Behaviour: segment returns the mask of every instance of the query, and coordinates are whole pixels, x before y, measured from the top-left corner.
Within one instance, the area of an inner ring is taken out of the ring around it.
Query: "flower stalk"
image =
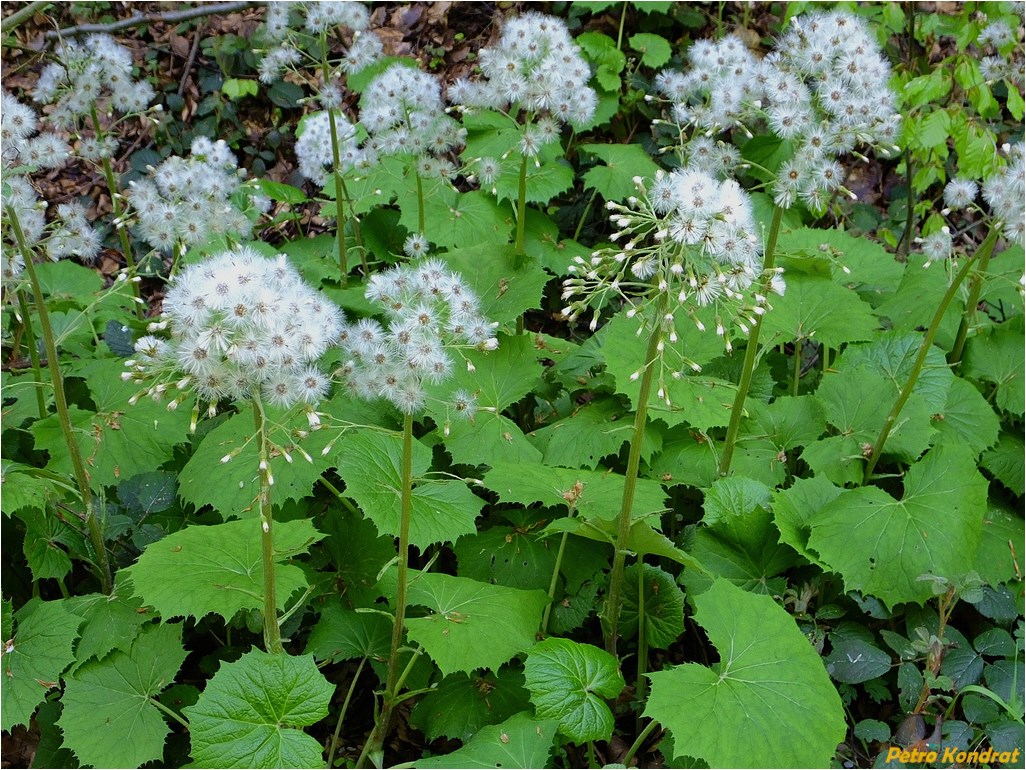
[[[873,445],[872,453],[866,465],[863,478],[863,485],[869,483],[887,440],[902,410],[914,389],[947,309],[966,277],[984,256],[989,257],[1000,233],[996,228],[992,228],[982,244],[956,275],[942,299],[924,336],[908,379],[886,418],[879,434]]]
[[[260,395],[254,392],[253,401],[255,426],[257,432],[259,463],[259,504],[264,583],[263,630],[265,649],[269,654],[284,654],[277,611],[277,602],[273,537],[273,517],[271,495],[271,488],[274,482],[272,472],[268,463],[270,444],[267,434],[267,421]]]
[[[38,411],[41,420],[47,416],[43,389],[43,383],[41,365],[34,331],[32,325],[28,304],[23,292],[19,289],[16,293],[24,331],[25,340],[36,385],[36,395]]]
[[[83,516],[95,555],[95,570],[103,593],[110,594],[112,587],[111,572],[102,527],[96,515],[89,479],[79,447],[76,441],[64,387],[64,379],[61,373],[55,339],[37,272],[16,212],[8,204],[7,213],[18,245],[25,257],[25,269],[28,274],[41,327],[58,418],[69,454],[76,482],[83,506]]]
[[[667,304],[663,293],[653,319],[653,328],[649,338],[636,409],[620,511],[617,520],[617,534],[614,546],[614,555],[603,618],[606,651],[616,656],[625,566],[632,520],[633,505],[640,464],[640,458],[646,429],[647,411],[653,383],[655,364],[659,351],[659,345],[662,338],[662,318]]]
[[[758,345],[761,328],[761,316],[757,316],[749,334],[741,375],[733,403],[719,468],[719,476],[724,477],[729,474],[733,455],[735,449],[740,423],[744,408],[744,402],[750,389],[758,351]],[[764,274],[774,268],[776,244],[782,220],[783,208],[775,206],[764,254],[763,268]],[[796,348],[795,355],[800,356],[799,348]]]
[[[947,357],[948,363],[957,367],[961,362],[969,330],[975,320],[984,277],[988,268],[996,243],[996,228],[992,227],[988,237],[981,246],[977,254],[976,268],[969,277],[969,291],[963,314],[953,346]],[[989,235],[995,235],[992,239]]]

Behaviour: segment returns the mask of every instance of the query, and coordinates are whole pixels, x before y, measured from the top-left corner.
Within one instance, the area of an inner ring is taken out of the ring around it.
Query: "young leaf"
[[[151,625],[139,635],[127,652],[117,651],[105,659],[86,663],[66,679],[66,689],[63,699],[63,713],[59,722],[65,738],[65,744],[74,751],[80,762],[98,767],[136,767],[163,756],[164,742],[170,730],[160,711],[150,701],[172,682],[186,656],[181,641],[182,625]]]
[[[933,595],[930,583],[917,578],[926,574],[955,579],[967,571],[967,558],[976,551],[986,508],[986,482],[976,469],[974,457],[967,448],[942,445],[931,450],[905,474],[904,495],[899,502],[877,487],[865,487],[844,492],[813,521],[808,545],[835,571],[843,577],[846,588],[875,596],[890,606],[903,602],[924,602]]]
[[[630,47],[634,50],[641,52],[641,63],[652,68],[658,68],[663,66],[670,60],[672,53],[671,45],[666,39],[659,35],[648,33],[638,33],[631,36],[628,40]]]
[[[260,524],[253,520],[237,520],[213,526],[190,525],[149,545],[133,566],[125,570],[132,580],[135,592],[145,603],[154,607],[164,619],[181,616],[199,619],[210,613],[217,613],[227,622],[240,610],[261,608],[263,604],[264,578]],[[273,533],[276,561],[280,563],[275,570],[278,606],[283,609],[293,591],[307,587],[306,575],[299,566],[281,563],[306,550],[323,537],[308,519],[274,523]]]
[[[528,653],[525,663],[526,684],[538,717],[559,720],[559,732],[577,744],[595,740],[609,740],[614,726],[613,715],[605,701],[619,695],[625,685],[615,658],[606,652],[592,645],[578,643],[564,638],[552,637],[534,645]]]
[[[346,494],[354,499],[382,535],[398,535],[401,498],[402,437],[398,434],[361,431],[339,442],[337,450],[340,460],[339,472],[347,484]],[[413,488],[410,543],[422,548],[437,542],[452,541],[475,530],[475,521],[484,503],[463,485],[455,481],[421,481]],[[431,464],[431,451],[420,442],[414,440],[412,460],[414,478],[423,477]]]
[[[657,720],[672,733],[676,752],[705,760],[711,767],[827,767],[846,732],[844,712],[839,696],[828,677],[819,656],[785,610],[768,597],[750,594],[726,581],[717,581],[706,592],[694,597],[696,622],[702,626],[721,657],[711,669],[692,662],[650,675],[651,691],[644,715]]]
[[[455,770],[466,768],[507,768],[511,770],[547,767],[557,724],[556,720],[536,720],[524,711],[511,717],[501,724],[482,727],[461,749],[446,755],[413,761],[410,766],[416,768],[442,768]]]
[[[684,594],[670,574],[655,566],[645,564],[641,580],[644,599],[643,612],[646,640],[650,647],[664,649],[670,646],[684,630]],[[638,565],[632,565],[625,570],[623,602],[620,620],[620,629],[625,638],[637,636],[640,611]]]
[[[528,694],[524,687],[523,673],[504,667],[497,673],[470,674],[458,673],[444,678],[431,692],[419,699],[410,717],[411,724],[421,730],[430,741],[442,736],[468,741],[484,726],[498,723],[529,708]]]
[[[8,731],[18,725],[27,725],[38,705],[44,700],[49,689],[57,686],[61,674],[74,660],[73,645],[79,634],[81,619],[70,612],[66,601],[43,601],[35,599],[22,606],[12,617],[9,602],[3,602],[4,647],[0,656],[0,674],[3,678],[3,686],[0,690],[2,729]]]
[[[373,612],[356,612],[335,601],[324,608],[318,621],[311,632],[305,650],[305,654],[311,654],[318,660],[338,661],[364,657],[376,657],[387,658],[392,625],[386,616]]]
[[[543,591],[525,591],[437,573],[421,573],[412,579],[409,589],[409,603],[429,608],[432,612],[425,617],[406,619],[408,638],[424,647],[444,675],[459,671],[469,672],[483,667],[495,670],[514,655],[530,647],[540,624],[542,611],[549,602],[549,597]]]
[[[320,743],[299,729],[314,724],[327,716],[329,702],[335,689],[318,670],[312,655],[294,656],[252,650],[237,661],[223,664],[215,676],[210,680],[197,703],[182,710],[189,720],[193,762],[198,766],[229,768],[314,768],[325,767]]]

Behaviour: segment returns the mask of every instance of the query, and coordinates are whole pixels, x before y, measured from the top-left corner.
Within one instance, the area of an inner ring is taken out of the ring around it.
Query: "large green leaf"
[[[450,268],[459,273],[475,292],[479,299],[482,315],[491,321],[510,326],[528,310],[540,306],[542,290],[550,278],[543,268],[531,260],[518,257],[511,246],[485,241],[474,241],[461,248],[447,252],[443,257]]]
[[[644,570],[640,572],[636,564],[626,568],[624,575],[623,601],[620,619],[620,628],[624,638],[632,638],[638,634],[639,618],[644,618],[645,637],[650,647],[664,649],[670,646],[684,630],[684,595],[671,574],[653,565],[643,564]],[[644,598],[639,602],[639,596]]]
[[[676,752],[705,760],[711,767],[828,767],[839,743],[845,738],[846,726],[842,702],[828,677],[820,657],[787,613],[769,597],[750,594],[726,581],[717,581],[710,589],[694,598],[696,622],[703,627],[721,659],[711,669],[692,662],[650,675],[651,691],[644,714],[658,721],[672,733]]]
[[[157,469],[172,456],[174,446],[187,440],[190,420],[189,409],[185,407],[169,412],[165,405],[144,397],[134,404],[129,404],[129,400],[139,389],[134,383],[121,381],[120,376],[124,369],[122,360],[100,359],[79,366],[75,373],[85,377],[96,408],[95,412],[84,411],[73,405],[70,410],[72,422],[76,430],[76,440],[88,473],[91,487],[96,490],[143,472]],[[57,414],[32,424],[37,447],[50,453],[49,470],[72,476],[71,460]]]
[[[528,653],[525,663],[526,686],[539,717],[559,720],[559,732],[578,744],[594,740],[609,740],[614,726],[613,715],[605,701],[617,697],[625,685],[615,658],[606,652],[592,645],[579,643],[563,638],[552,637],[534,645]]]
[[[780,541],[790,546],[812,563],[829,570],[808,547],[808,541],[813,523],[817,521],[823,510],[844,491],[840,488],[835,486],[822,475],[805,479],[797,479],[791,487],[775,491],[773,496],[772,507],[775,523],[780,533]]]
[[[980,539],[986,504],[987,484],[975,467],[975,458],[966,447],[942,445],[933,449],[905,474],[903,499],[896,500],[879,488],[869,487],[846,491],[835,500],[812,522],[808,544],[831,569],[843,577],[846,588],[877,596],[890,606],[903,602],[925,602],[932,594],[930,582],[917,579],[923,575],[935,575],[954,580],[961,577],[969,570]]]
[[[76,646],[76,665],[80,666],[91,658],[102,659],[113,650],[128,651],[144,625],[152,620],[153,615],[141,606],[141,602],[125,585],[125,581],[119,579],[111,595],[96,593],[73,597],[68,600],[68,608],[85,621],[80,632],[80,638]]]
[[[362,431],[345,437],[337,446],[339,457],[339,472],[347,484],[346,494],[354,499],[381,534],[396,536],[399,532],[401,497],[402,438],[400,434]],[[437,542],[454,541],[461,536],[475,531],[475,520],[484,503],[462,484],[456,481],[429,481],[421,480],[431,464],[431,450],[417,441],[413,441],[412,470],[415,483],[412,493],[412,510],[410,524],[410,542],[421,549]]]
[[[988,471],[992,476],[1018,495],[1024,495],[1024,478],[1026,474],[1024,470],[1024,460],[1026,460],[1026,448],[1021,432],[1009,431],[1002,432],[996,445],[984,453],[981,458],[981,467]]]
[[[923,341],[922,335],[902,332],[891,332],[880,335],[871,342],[847,347],[834,363],[834,368],[843,371],[864,368],[880,375],[891,384],[895,400],[905,386],[911,374]],[[941,350],[935,346],[928,349],[923,368],[918,375],[912,391],[932,410],[939,411],[945,407],[948,392],[954,379]]]
[[[259,493],[258,469],[260,460],[253,416],[247,410],[229,418],[208,433],[179,475],[179,493],[182,499],[198,507],[210,504],[223,519],[242,517],[254,518],[257,510],[254,503]],[[294,448],[291,436],[283,443],[291,458],[274,451],[267,460],[274,481],[272,500],[277,507],[290,500],[298,500],[310,494],[316,481],[331,464],[330,458],[322,456],[322,451],[334,434],[329,429],[312,432],[301,444],[314,462],[309,462]],[[285,423],[290,430],[309,428],[305,417],[297,415]],[[230,455],[230,461],[222,463],[222,458]]]
[[[313,628],[307,641],[305,653],[312,654],[317,660],[329,660],[333,662],[355,658],[374,657],[387,658],[391,636],[392,624],[387,617],[376,612],[358,612],[343,606],[340,602],[335,601],[323,608],[319,621]]]
[[[546,204],[555,197],[564,193],[572,187],[574,179],[574,168],[562,158],[543,162],[537,165],[529,160],[527,165],[525,199],[529,203]],[[498,199],[515,202],[519,196],[520,164],[507,162],[495,184],[495,189]]]
[[[162,714],[150,700],[172,682],[187,654],[181,643],[181,625],[151,625],[140,634],[127,652],[117,651],[106,658],[83,665],[67,678],[60,724],[66,745],[74,751],[80,762],[98,767],[138,767],[144,763],[162,758],[165,739],[170,730]]]
[[[773,299],[773,309],[764,316],[762,324],[765,333],[769,334],[767,342],[775,338],[780,342],[786,341],[812,339],[834,349],[847,342],[869,339],[878,326],[869,306],[854,292],[838,285],[828,278],[796,273],[787,273],[787,288],[783,296]]]
[[[528,692],[523,688],[524,678],[521,672],[504,667],[497,673],[472,674],[456,673],[444,678],[431,692],[419,699],[411,715],[411,724],[421,730],[430,741],[442,736],[468,741],[484,726],[498,723],[529,708]]]
[[[596,190],[608,201],[620,201],[638,194],[633,178],[637,176],[650,181],[659,167],[652,159],[650,154],[639,144],[585,144],[580,146],[579,150],[595,156],[604,163],[588,170],[583,177],[586,188]],[[649,34],[646,38],[662,39]]]
[[[23,550],[34,580],[52,578],[63,579],[71,570],[71,560],[66,547],[76,542],[81,542],[81,535],[58,517],[40,508],[31,507],[19,511],[17,517],[25,523],[25,533]]]
[[[405,766],[419,768],[443,768],[453,770],[467,768],[497,768],[522,769],[547,767],[557,726],[556,720],[534,720],[525,711],[513,716],[501,724],[482,727],[462,748],[449,754],[415,761]]]
[[[238,520],[212,526],[191,525],[148,546],[135,565],[126,570],[132,580],[135,593],[160,613],[163,618],[185,616],[199,619],[210,613],[217,613],[227,622],[240,610],[261,608],[263,604],[264,580],[261,525],[255,520]],[[308,519],[274,523],[273,534],[276,561],[275,576],[278,607],[283,608],[293,592],[308,585],[302,568],[295,565],[282,563],[301,553],[323,537]]]
[[[884,301],[877,309],[879,315],[890,320],[892,328],[899,331],[915,331],[929,326],[944,294],[948,288],[948,274],[942,269],[924,269],[917,260],[911,260],[906,266],[904,275],[895,293]],[[943,349],[948,349],[953,342],[963,310],[963,302],[956,296],[945,312],[935,342]]]
[[[458,193],[454,190],[437,188],[425,196],[426,234],[429,240],[439,246],[451,249],[462,248],[484,243],[497,245],[507,244],[512,222],[507,214],[490,195],[481,191]],[[416,206],[401,206],[401,224],[413,233],[418,229]]]
[[[617,398],[600,398],[590,402],[569,416],[536,431],[532,435],[537,445],[544,448],[544,460],[546,464],[570,467],[595,468],[603,457],[618,453],[623,443],[630,440],[633,430],[633,420]]]
[[[1023,319],[1022,316],[999,325],[993,326],[970,338],[966,348],[964,363],[966,376],[996,385],[995,403],[1001,409],[1021,417],[1024,413],[1024,384],[1023,371],[1026,366],[1026,343],[1023,331]]]
[[[933,416],[933,423],[940,433],[940,441],[953,444],[967,446],[976,456],[997,443],[1000,428],[1000,420],[988,403],[974,386],[965,380],[957,378],[951,384],[944,407]]]
[[[583,516],[611,520],[619,513],[625,477],[609,472],[605,473],[581,469],[561,468],[537,464],[519,464],[501,463],[493,466],[484,476],[485,486],[498,493],[500,501],[528,505],[539,503],[549,506],[567,506],[572,498],[576,509]],[[634,517],[664,510],[666,495],[659,483],[648,479],[638,479],[633,510]]]
[[[781,233],[776,246],[781,263],[801,269],[801,261],[829,260],[830,270],[835,280],[856,291],[871,304],[876,304],[873,299],[893,293],[903,274],[903,266],[879,243],[867,238],[860,238],[836,229],[806,228],[798,228]]]
[[[537,533],[525,531],[528,528],[494,525],[484,531],[461,538],[453,548],[458,560],[458,576],[515,588],[547,590],[556,562],[556,554],[549,542],[538,537]]]
[[[4,647],[0,655],[3,683],[0,695],[3,730],[9,730],[18,725],[27,725],[37,707],[45,698],[48,690],[57,686],[61,674],[76,659],[72,649],[83,620],[70,612],[67,603],[62,601],[43,601],[35,599],[20,608],[13,618],[13,632],[9,604],[4,601]]]
[[[197,703],[182,710],[189,720],[193,762],[198,766],[225,768],[314,768],[325,767],[320,742],[298,729],[316,723],[327,716],[329,703],[335,688],[318,670],[312,655],[294,656],[252,650],[237,661],[223,664],[215,676],[210,680]]]
[[[0,511],[9,516],[24,508],[33,507],[41,510],[45,509],[48,495],[53,493],[53,485],[39,475],[39,469],[4,459],[0,464],[0,480],[3,484],[3,494],[0,498]]]
[[[371,606],[381,594],[377,585],[378,577],[385,565],[395,558],[395,544],[393,538],[380,536],[372,522],[364,518],[356,511],[348,510],[340,506],[330,506],[323,516],[318,519],[318,526],[327,536],[320,547],[311,554],[311,561],[315,567],[322,567],[322,559],[335,572],[342,600],[349,607]]]
[[[649,415],[672,426],[684,422],[700,430],[728,424],[736,386],[723,380],[701,374],[690,376],[691,368],[680,359],[681,354],[699,365],[705,365],[724,353],[723,340],[712,331],[716,326],[715,318],[699,312],[707,331],[701,332],[689,318],[681,314],[676,323],[678,342],[671,345],[667,343],[664,356],[667,366],[661,383],[670,399],[670,406],[653,390],[650,400]],[[643,367],[646,347],[644,331],[639,339],[637,332],[642,328],[640,315],[629,320],[622,312],[606,325],[601,332],[602,352],[608,371],[615,379],[617,392],[628,396],[635,407],[640,390],[640,377],[631,378]],[[678,379],[671,377],[674,370],[682,370],[686,373]]]
[[[1020,568],[1016,561],[1022,556],[1016,549],[1016,545],[1024,542],[1026,530],[1022,514],[991,502],[984,519],[980,543],[976,555],[974,569],[987,584],[994,586],[1010,581],[1020,573]]]
[[[549,597],[543,591],[525,591],[437,573],[421,573],[411,579],[408,595],[410,605],[427,606],[431,611],[426,617],[406,619],[408,637],[423,647],[445,675],[460,671],[470,672],[478,668],[496,669],[514,655],[527,649],[534,641],[544,607],[550,602]]]

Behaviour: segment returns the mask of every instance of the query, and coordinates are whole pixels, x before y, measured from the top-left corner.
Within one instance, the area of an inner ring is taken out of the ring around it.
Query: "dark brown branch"
[[[145,14],[138,12],[128,18],[109,23],[83,24],[48,32],[46,37],[50,39],[94,33],[109,33],[144,24],[157,22],[176,23],[204,16],[233,12],[264,4],[256,0],[244,0],[235,2],[206,3],[188,9]]]

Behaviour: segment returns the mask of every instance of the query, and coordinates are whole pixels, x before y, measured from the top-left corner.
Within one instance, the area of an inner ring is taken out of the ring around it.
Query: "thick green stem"
[[[277,606],[273,536],[273,523],[271,491],[274,482],[268,460],[269,454],[269,444],[266,427],[266,420],[259,394],[254,394],[253,399],[255,424],[258,436],[259,470],[259,503],[264,581],[263,631],[266,652],[274,654],[284,653],[277,610]]]
[[[401,479],[401,500],[395,619],[391,641],[385,688],[382,697],[382,705],[379,716],[357,763],[357,767],[362,767],[368,758],[383,765],[381,754],[393,711],[398,699],[398,690],[400,678],[399,666],[400,650],[403,643],[408,583],[409,534],[412,505],[412,469],[413,419],[411,415],[404,415]]]
[[[85,520],[96,559],[95,568],[103,593],[109,594],[112,587],[110,568],[102,527],[95,514],[94,505],[89,479],[79,447],[76,441],[69,410],[53,331],[38,275],[19,220],[13,208],[8,205],[7,212],[19,248],[24,256],[25,270],[28,274],[41,327],[58,418],[69,454],[79,494],[82,500]],[[26,323],[30,323],[30,319],[26,318]]]
[[[985,239],[977,253],[977,265],[969,279],[969,292],[966,304],[953,346],[947,357],[948,363],[957,366],[961,361],[969,331],[975,320],[984,277],[987,271],[996,241],[996,236],[992,239]],[[992,226],[990,235],[995,233],[996,227]]]
[[[720,461],[719,476],[728,476],[736,443],[744,406],[751,384],[758,351],[758,344],[761,327],[761,317],[757,316],[749,334],[741,375],[733,403],[727,432]],[[763,271],[770,271],[774,268],[776,244],[782,220],[783,208],[775,207],[764,255]]]
[[[524,154],[521,161],[518,183],[518,193],[516,213],[516,233],[514,247],[514,252],[516,263],[519,267],[524,255],[526,236],[526,205],[528,158]],[[518,335],[524,333],[524,318],[522,314],[517,318],[516,331]]]
[[[631,761],[651,734],[658,726],[658,722],[651,720],[641,732],[621,760],[624,765],[629,767]]]
[[[330,746],[328,751],[327,766],[329,770],[333,767],[333,763],[337,748],[342,725],[353,695],[363,669],[368,659],[367,657],[362,657],[354,674],[346,695],[340,710],[332,736],[330,740]]]
[[[112,211],[122,250],[129,271],[134,275],[136,266],[126,223],[122,220],[124,212],[110,158],[105,155],[102,159],[102,169],[111,199]],[[90,109],[91,119],[97,138],[102,138],[103,130],[94,105]],[[143,305],[139,303],[135,303],[136,316],[141,320],[144,316]],[[141,298],[139,283],[132,282],[133,293],[136,298]]]
[[[38,0],[34,2],[30,2],[25,6],[3,19],[0,28],[4,33],[12,33],[15,28],[30,18],[38,12],[44,11],[52,3],[47,0]]]
[[[36,394],[39,417],[43,419],[47,416],[45,398],[43,391],[43,384],[41,364],[34,332],[32,325],[27,301],[22,290],[16,292],[22,320],[27,347],[36,385]]]
[[[639,702],[643,702],[646,696],[645,675],[647,671],[648,651],[648,643],[645,625],[645,594],[644,590],[645,576],[643,559],[639,558],[636,565],[638,572],[637,586],[638,594],[638,636],[637,669],[635,696]],[[637,716],[639,726],[641,717],[640,711]]]
[[[419,171],[415,171],[416,188],[418,199],[418,233],[425,236],[426,224],[426,206],[424,194],[423,181]]]
[[[916,384],[946,311],[962,282],[984,254],[991,254],[999,233],[996,228],[992,228],[987,237],[971,258],[967,260],[948,288],[939,305],[921,343],[920,348],[907,381],[891,409],[875,442],[863,476],[863,485],[868,483],[880,457],[887,439]]]
[[[550,599],[544,610],[540,628],[542,636],[547,635],[549,622],[559,576],[562,562],[568,537],[569,532],[563,532],[557,554],[548,592]],[[573,514],[573,510],[571,510],[571,517]]]
[[[332,150],[332,174],[334,182],[336,211],[337,247],[341,286],[345,289],[348,285],[348,273],[349,273],[345,232],[345,226],[346,218],[343,209],[344,196],[341,175],[337,125],[334,110],[328,110]]]
[[[794,347],[791,395],[797,397],[798,395],[800,382],[802,361],[802,349],[803,351],[802,340],[795,340]]]
[[[646,427],[648,403],[651,395],[656,359],[662,335],[662,322],[666,299],[662,294],[653,318],[653,328],[649,339],[638,398],[625,478],[621,507],[618,517],[614,556],[604,614],[605,647],[615,658],[616,654],[625,565],[632,520],[633,503]]]
[[[340,183],[345,202],[349,209],[350,214],[349,221],[353,231],[355,244],[358,252],[365,277],[368,276],[370,272],[362,235],[362,228],[360,220],[354,210],[353,203],[348,191],[343,175],[338,175],[338,179]]]

